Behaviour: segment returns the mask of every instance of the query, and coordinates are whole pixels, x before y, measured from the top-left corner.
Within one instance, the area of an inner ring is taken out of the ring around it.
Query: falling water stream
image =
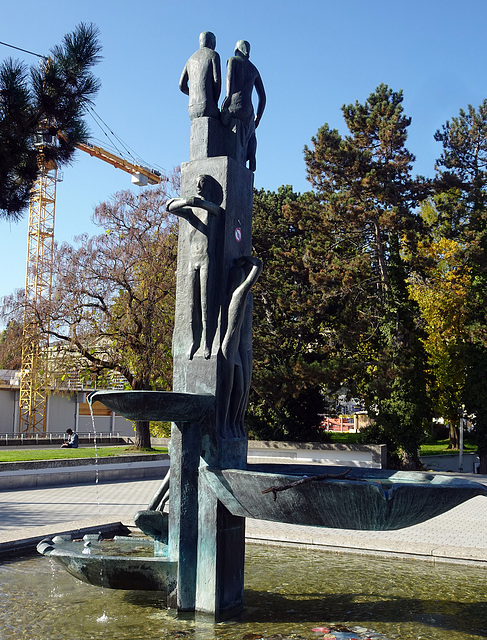
[[[95,416],[94,416],[92,403],[88,398],[88,403],[90,411],[92,428],[94,441],[95,461],[95,482],[98,487],[99,479],[98,456],[97,441],[97,436],[95,420]],[[98,501],[98,494],[97,499]]]
[[[441,564],[419,561],[389,559],[247,544],[245,610],[239,621],[216,624],[200,619],[177,617],[166,609],[157,592],[123,591],[97,588],[80,582],[59,567],[52,568],[47,558],[36,557],[0,564],[0,637],[18,640],[152,640],[188,636],[188,640],[256,640],[261,637],[279,640],[285,638],[323,640],[325,631],[313,632],[315,628],[328,629],[338,638],[384,638],[398,640],[472,640],[487,637],[487,603],[485,570],[477,567]],[[355,630],[353,634],[345,633],[344,628]]]
[[[88,403],[90,411],[94,443],[95,459],[95,476],[96,498],[98,514],[100,511],[100,500],[98,488],[99,484],[99,472],[98,459],[97,436],[95,419],[92,402],[88,398]],[[100,616],[97,618],[96,622],[106,622],[108,618],[104,609]],[[89,554],[91,553],[90,542],[86,542],[83,553]],[[101,588],[102,601],[103,601],[105,588]]]

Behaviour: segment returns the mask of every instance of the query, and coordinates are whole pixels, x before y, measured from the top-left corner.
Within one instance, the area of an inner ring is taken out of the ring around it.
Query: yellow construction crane
[[[41,334],[39,319],[39,313],[42,308],[50,304],[53,262],[56,185],[60,178],[55,163],[42,164],[31,194],[28,223],[28,237],[22,354],[19,402],[19,433],[31,436],[46,434],[49,355],[49,339],[45,328]],[[77,148],[112,165],[132,175],[132,183],[141,186],[158,184],[162,181],[161,172],[128,161],[98,146],[79,143]],[[57,144],[56,137],[41,131],[35,145],[41,148]],[[49,314],[43,313],[44,319]]]
[[[154,185],[161,183],[161,173],[155,169],[151,169],[130,162],[98,146],[89,143],[85,144],[81,143],[75,146],[81,150],[110,164],[115,167],[123,170],[132,175],[132,183],[142,187],[148,184]]]

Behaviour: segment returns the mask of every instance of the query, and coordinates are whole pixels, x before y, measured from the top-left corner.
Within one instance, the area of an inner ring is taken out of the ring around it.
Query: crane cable
[[[150,167],[154,167],[158,169],[163,173],[166,171],[161,167],[147,162],[143,159],[126,143],[114,132],[95,110],[91,105],[88,109],[93,119],[101,130],[104,135],[110,142],[113,147],[121,157],[128,155],[132,160],[134,164]],[[125,151],[125,153],[119,149],[115,141],[118,141]],[[110,134],[111,134],[115,140],[110,139]]]
[[[49,58],[41,54],[36,53],[28,50],[0,41],[0,45],[3,45],[23,52],[26,53],[33,55],[45,60],[48,60]]]
[[[135,164],[142,164],[143,162],[140,158],[135,156],[133,151],[128,146],[108,125],[94,109],[91,105],[88,108],[90,114],[105,136],[121,156],[128,155]],[[116,143],[117,142],[123,147],[124,151],[123,153]],[[110,139],[109,133],[114,138]]]
[[[89,109],[93,118],[107,138],[122,158],[124,155],[114,142],[110,138],[106,131],[103,128],[102,124],[123,147],[125,149],[125,153],[131,157],[135,164],[146,165],[150,165],[139,157],[137,158],[134,151],[118,136],[110,128],[99,115],[95,112],[94,108],[90,106]],[[37,57],[45,60],[49,60],[48,57],[14,45],[1,41],[0,44]],[[163,168],[157,167],[160,169],[164,172]]]

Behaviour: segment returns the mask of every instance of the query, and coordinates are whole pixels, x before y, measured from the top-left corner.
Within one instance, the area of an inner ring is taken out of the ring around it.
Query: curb
[[[165,454],[157,454],[149,456],[140,455],[119,457],[108,457],[96,459],[79,458],[58,460],[46,467],[46,461],[0,463],[0,490],[30,489],[38,487],[93,483],[101,481],[106,482],[163,478],[169,466],[169,456]]]

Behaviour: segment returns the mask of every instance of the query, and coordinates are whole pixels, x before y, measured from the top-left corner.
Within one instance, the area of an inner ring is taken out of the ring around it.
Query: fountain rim
[[[84,554],[83,551],[74,550],[69,546],[82,544],[84,539],[77,539],[73,538],[69,539],[55,541],[51,538],[45,538],[38,543],[36,548],[38,553],[44,556],[49,557],[65,558],[68,557],[82,560],[88,562],[97,560],[110,561],[120,561],[121,557],[125,561],[133,563],[147,562],[151,563],[161,563],[175,566],[179,563],[164,556],[139,556],[135,555],[129,556],[114,555],[99,553],[94,553]],[[128,536],[119,536],[112,540],[123,545],[124,541],[132,545],[136,540],[139,544],[143,539],[139,538],[131,538]],[[154,540],[146,539],[148,546],[154,544]],[[110,539],[106,540],[101,539],[97,541],[101,543],[111,541]]]
[[[90,406],[97,400],[113,411],[132,421],[193,422],[202,422],[215,408],[215,396],[211,394],[150,390],[95,390],[88,394],[86,400]]]

